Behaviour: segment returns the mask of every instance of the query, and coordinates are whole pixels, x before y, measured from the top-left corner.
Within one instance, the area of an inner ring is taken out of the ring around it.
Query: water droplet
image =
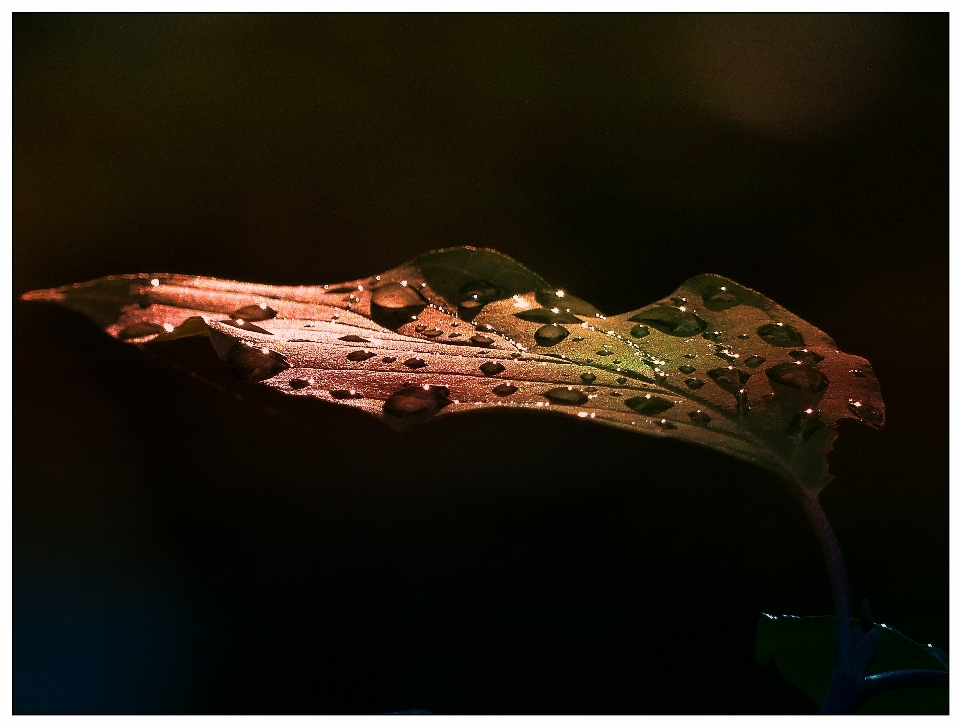
[[[600,356],[608,356],[613,355],[613,351],[611,351],[607,349],[602,349],[597,351],[596,350],[596,354]]]
[[[340,337],[339,340],[348,342],[369,343],[369,340],[366,339],[354,334],[351,334]]]
[[[814,367],[804,363],[781,363],[766,370],[766,374],[771,381],[809,393],[815,393],[825,389],[829,382],[826,376]]]
[[[269,335],[273,335],[273,333],[263,328],[252,323],[249,323],[243,320],[236,320],[236,321],[228,319],[219,321],[222,324],[226,325],[250,332],[252,332]]]
[[[676,429],[675,425],[665,419],[662,419],[658,421],[657,420],[656,425],[662,429],[669,430]]]
[[[689,311],[683,311],[673,307],[664,306],[640,312],[629,318],[629,321],[643,323],[660,331],[676,337],[687,337],[702,332],[708,327],[708,323],[695,314]]]
[[[700,335],[704,339],[712,341],[718,341],[721,335],[721,331],[708,331],[710,332],[705,332]]]
[[[624,377],[618,377],[615,379],[618,384],[622,385],[626,383],[628,378]]]
[[[487,376],[497,375],[505,370],[505,366],[499,363],[492,361],[487,361],[479,366],[479,370]]]
[[[430,417],[446,406],[452,403],[449,398],[449,389],[444,386],[411,386],[403,388],[390,396],[383,405],[384,415],[402,419],[421,419]]]
[[[585,338],[581,336],[577,336],[570,339],[574,342],[581,342],[586,339]]]
[[[623,394],[619,391],[612,391],[611,390],[610,395],[614,397],[622,397]]]
[[[455,338],[460,337],[461,334],[458,332],[452,332],[447,336],[450,338]]]
[[[551,346],[560,342],[569,335],[569,331],[561,325],[548,324],[541,327],[536,331],[534,336],[537,343],[542,346]]]
[[[545,291],[536,291],[535,298],[540,305],[547,309],[556,308],[563,310],[576,315],[580,315],[590,317],[596,317],[600,315],[600,311],[590,304],[567,293],[559,296],[555,292]]]
[[[645,395],[627,399],[624,403],[636,412],[647,415],[657,415],[673,407],[673,402],[663,398],[647,394]]]
[[[470,338],[470,342],[475,345],[480,346],[486,347],[492,345],[494,341],[493,339],[487,336],[481,335],[475,335]]]
[[[737,362],[739,356],[729,349],[722,345],[716,345],[714,355],[729,363]]]
[[[751,368],[755,368],[763,364],[767,360],[760,356],[755,355],[751,355],[743,361],[744,365]]]
[[[630,329],[630,335],[635,338],[644,338],[650,334],[649,328],[645,325],[639,324]]]
[[[426,330],[421,333],[426,337],[431,338],[435,338],[441,336],[444,332],[440,330],[435,328]]]
[[[817,431],[825,427],[820,412],[807,409],[806,411],[795,414],[792,418],[786,432],[789,437],[796,440],[806,441]]]
[[[393,282],[376,287],[370,298],[370,309],[373,320],[382,326],[395,330],[415,316],[419,315],[427,306],[427,302],[414,288]]]
[[[265,305],[258,305],[254,304],[243,307],[231,313],[230,317],[234,319],[243,320],[248,322],[253,321],[261,321],[274,318],[278,314],[275,310]]]
[[[692,359],[699,357],[695,354],[690,353],[687,353],[683,354],[684,359],[685,358]],[[689,342],[691,341],[687,341],[685,342]]]
[[[416,333],[417,332],[420,333],[424,332],[427,328],[427,326],[423,324],[417,324],[414,329]]]
[[[577,324],[581,323],[581,319],[569,313],[557,310],[556,312],[552,310],[543,308],[526,310],[514,314],[514,317],[530,322],[547,323],[558,323]]]
[[[698,410],[687,413],[692,423],[696,425],[705,426],[711,421],[711,417],[702,411]]]
[[[481,311],[485,304],[481,300],[470,298],[463,301],[458,304],[458,316],[462,319],[469,321],[472,321]]]
[[[588,372],[584,372],[580,376],[581,381],[586,384],[592,384],[596,379],[596,375]]]
[[[750,376],[751,375],[737,368],[718,368],[708,371],[707,374],[720,388],[729,393],[736,395],[740,393]]]
[[[716,289],[703,295],[704,306],[709,310],[719,312],[736,306],[740,304],[739,298],[730,291],[721,289]]]
[[[297,378],[295,379],[291,379],[288,383],[289,387],[294,390],[300,390],[309,386],[309,383],[305,380]]]
[[[597,392],[597,388],[593,386],[587,386],[584,390],[589,393],[593,393]]]
[[[404,361],[402,364],[409,368],[414,369],[425,367],[428,365],[424,360],[420,358],[413,357]]]
[[[825,357],[815,352],[804,349],[802,350],[796,350],[790,351],[789,355],[796,360],[812,365],[814,365],[824,360]]]
[[[693,373],[697,370],[695,367],[688,365],[684,365],[679,367],[678,366],[678,371],[684,374],[688,375]]]
[[[884,414],[882,410],[867,403],[860,401],[851,400],[848,404],[848,408],[857,418],[866,423],[874,424],[878,425],[883,423]]]
[[[359,350],[357,351],[353,351],[347,354],[346,359],[352,361],[364,361],[376,356],[376,354],[371,352]]]
[[[518,359],[523,355],[519,352],[513,352],[509,354],[510,357],[514,359]]]
[[[237,341],[228,352],[227,359],[235,376],[243,381],[253,383],[269,379],[290,367],[282,355],[269,349],[249,346],[241,341]]]
[[[396,358],[391,356],[381,358],[381,362],[386,364],[393,363],[397,360]]]
[[[588,401],[587,395],[576,389],[562,387],[548,390],[540,394],[548,398],[551,402],[563,405],[582,405]]]
[[[155,335],[164,332],[164,328],[157,324],[146,322],[130,324],[118,332],[118,338],[122,340],[127,340],[144,337],[151,335]]]
[[[778,347],[801,347],[805,345],[803,338],[800,332],[788,325],[780,323],[771,323],[760,326],[756,332],[765,342]]]
[[[850,370],[850,373],[856,377],[861,378],[866,378],[866,374],[861,370],[857,369],[852,369],[854,370]]]
[[[736,335],[738,339],[744,340],[749,339],[749,335],[744,333]]]
[[[344,389],[329,390],[329,392],[332,397],[339,400],[352,399],[361,399],[365,397],[362,394],[353,389],[348,390]]]
[[[507,396],[512,394],[518,390],[518,387],[510,384],[501,384],[492,389],[493,393],[498,396]]]

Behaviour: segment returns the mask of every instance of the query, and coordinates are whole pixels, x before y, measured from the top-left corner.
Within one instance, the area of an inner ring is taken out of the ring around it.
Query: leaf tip
[[[36,290],[27,292],[21,295],[21,300],[28,301],[38,301],[59,302],[64,300],[64,296],[61,290],[54,288],[49,289]]]

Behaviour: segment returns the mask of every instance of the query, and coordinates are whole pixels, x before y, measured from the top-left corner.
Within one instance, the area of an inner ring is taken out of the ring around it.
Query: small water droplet
[[[484,347],[492,345],[494,341],[493,339],[487,336],[481,335],[475,335],[470,338],[470,342],[475,345]]]
[[[241,341],[237,341],[228,352],[227,359],[235,376],[243,381],[253,383],[269,379],[290,367],[282,355],[269,349],[249,346]]]
[[[414,329],[416,333],[417,332],[420,333],[424,332],[427,328],[427,326],[423,324],[417,324]]]
[[[555,345],[560,342],[569,335],[569,331],[561,325],[548,324],[542,326],[536,331],[534,336],[537,343],[542,346],[550,346]]]
[[[678,367],[678,371],[684,374],[688,375],[693,373],[696,371],[695,367],[688,365],[683,365]]]
[[[493,393],[498,396],[507,396],[512,394],[518,390],[518,387],[510,384],[501,384],[492,389]]]
[[[660,331],[676,337],[688,337],[703,331],[710,325],[697,315],[689,311],[667,306],[663,306],[639,312],[628,319],[632,322],[643,323]]]
[[[367,351],[357,350],[359,351],[353,351],[347,354],[346,358],[351,361],[364,361],[376,356],[375,353]]]
[[[613,355],[613,351],[611,351],[607,349],[602,349],[597,351],[596,350],[596,354],[600,356],[608,356]]]
[[[586,386],[584,390],[589,393],[594,393],[598,390],[596,387],[592,386]]]
[[[447,336],[450,338],[455,338],[460,337],[460,333],[458,332],[452,332]]]
[[[711,417],[702,411],[698,410],[687,413],[692,423],[696,425],[705,426],[711,421]]]
[[[739,298],[730,291],[722,289],[715,289],[715,290],[705,293],[703,297],[704,305],[707,309],[715,312],[719,312],[736,306],[740,304]]]
[[[765,342],[778,347],[801,347],[805,345],[803,338],[800,332],[788,325],[780,323],[770,323],[758,327],[756,332]]]
[[[574,342],[581,342],[586,339],[581,336],[577,336],[570,339]]]
[[[866,374],[861,370],[857,369],[852,369],[854,370],[850,370],[850,373],[856,377],[861,378],[866,378]]]
[[[309,383],[305,380],[297,378],[289,380],[288,384],[291,389],[298,390],[308,387]]]
[[[815,352],[805,349],[801,350],[794,350],[790,351],[789,355],[796,360],[812,365],[815,365],[824,360],[825,357]]]
[[[727,392],[735,395],[739,394],[751,375],[737,368],[728,367],[730,368],[718,368],[708,371],[707,374],[720,388]]]
[[[580,376],[581,381],[586,384],[592,384],[596,379],[596,375],[588,372],[584,372]]]
[[[519,352],[513,352],[508,355],[512,358],[517,359],[519,358],[523,355]]]
[[[127,340],[159,334],[164,332],[164,328],[157,324],[146,322],[130,324],[118,332],[118,338],[122,340]]]
[[[738,355],[728,348],[722,345],[715,345],[715,351],[714,355],[729,363],[733,363],[737,361],[739,357]]]
[[[755,355],[751,355],[743,361],[744,365],[751,368],[755,368],[763,364],[767,360],[760,356]]]
[[[340,337],[339,340],[348,342],[369,343],[369,340],[354,334],[351,334]]]
[[[421,333],[426,337],[431,338],[435,338],[441,336],[444,332],[438,329],[434,328],[426,330]]]
[[[851,400],[848,404],[848,410],[863,422],[878,425],[883,423],[884,415],[881,409],[864,402]]]
[[[635,338],[644,338],[650,334],[649,328],[645,325],[639,324],[630,329],[630,335]]]
[[[384,404],[383,411],[386,416],[402,419],[421,419],[430,417],[446,406],[452,403],[449,398],[449,389],[444,386],[430,385],[432,386],[411,386],[403,388],[390,396]]]
[[[479,370],[487,376],[497,375],[505,370],[505,366],[499,363],[492,361],[487,361],[479,366]]]
[[[673,407],[673,402],[663,398],[648,394],[628,399],[623,403],[638,413],[652,416],[657,415]]]
[[[771,381],[809,393],[815,393],[825,389],[829,382],[826,376],[819,370],[805,363],[781,363],[766,370],[766,374]]]
[[[745,333],[744,333],[736,335],[738,339],[744,340],[749,339],[749,335]]]
[[[243,320],[235,320],[229,319],[218,321],[222,324],[250,332],[252,332],[269,335],[274,335],[271,332],[261,327]],[[171,330],[167,332],[172,332],[172,325]],[[167,323],[163,325],[166,327]]]
[[[381,359],[381,362],[385,364],[394,363],[397,359],[394,357],[390,356],[386,356]]]
[[[428,365],[424,360],[420,358],[413,357],[404,361],[402,364],[409,368],[414,369],[425,367]]]
[[[561,387],[548,390],[541,394],[552,402],[561,405],[582,405],[588,401],[588,397],[581,391],[571,388]]]
[[[255,304],[242,307],[234,312],[229,316],[234,319],[241,319],[248,322],[267,320],[276,317],[277,312],[273,309],[264,305],[259,305]]]
[[[662,419],[658,421],[657,420],[656,425],[662,429],[666,430],[670,430],[678,428],[674,424],[670,422],[665,419]]]
[[[339,400],[352,399],[361,399],[365,397],[362,394],[353,389],[337,389],[328,391],[332,397]]]
[[[701,334],[701,338],[711,341],[718,341],[721,335],[721,331],[709,331]]]
[[[624,377],[618,377],[615,379],[618,384],[622,385],[626,383],[628,378]]]

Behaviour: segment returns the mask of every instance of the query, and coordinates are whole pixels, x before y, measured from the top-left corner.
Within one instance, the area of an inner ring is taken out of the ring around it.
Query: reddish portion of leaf
[[[209,333],[214,348],[246,380],[260,381],[288,394],[309,396],[361,408],[400,430],[438,415],[489,407],[547,409],[650,434],[685,439],[746,459],[815,490],[827,484],[826,459],[839,419],[854,418],[875,427],[883,423],[883,401],[868,361],[841,352],[827,335],[756,292],[716,275],[701,275],[687,281],[668,298],[638,310],[607,318],[589,304],[553,287],[515,261],[491,250],[457,248],[429,253],[389,272],[347,283],[312,287],[281,287],[175,275],[124,275],[25,295],[25,299],[56,301],[87,314],[110,334],[135,344]]]

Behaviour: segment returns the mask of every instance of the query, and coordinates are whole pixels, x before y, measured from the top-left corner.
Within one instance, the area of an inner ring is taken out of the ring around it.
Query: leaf
[[[763,613],[758,624],[755,659],[762,665],[775,663],[783,676],[818,704],[824,700],[830,687],[836,635],[836,620],[834,616],[801,617],[786,615],[774,616]],[[880,634],[880,646],[875,660],[868,670],[869,674],[905,669],[920,669],[947,670],[946,656],[936,647],[918,644],[887,624],[876,624]],[[948,714],[948,689],[933,686],[910,688],[884,693],[871,697],[857,714]],[[859,622],[855,618],[852,623],[853,632],[858,632]]]
[[[875,427],[883,423],[884,405],[869,362],[839,351],[830,337],[758,293],[717,275],[700,275],[685,282],[671,296],[635,311],[607,318],[588,303],[554,287],[512,259],[494,251],[463,247],[431,252],[383,274],[337,285],[282,287],[169,274],[116,276],[24,295],[23,299],[54,301],[84,313],[114,337],[137,344],[208,334],[217,352],[243,380],[263,383],[291,395],[310,396],[359,408],[402,430],[438,415],[492,407],[528,408],[557,411],[635,431],[698,443],[754,463],[816,491],[829,481],[825,462],[839,419],[855,419]]]

